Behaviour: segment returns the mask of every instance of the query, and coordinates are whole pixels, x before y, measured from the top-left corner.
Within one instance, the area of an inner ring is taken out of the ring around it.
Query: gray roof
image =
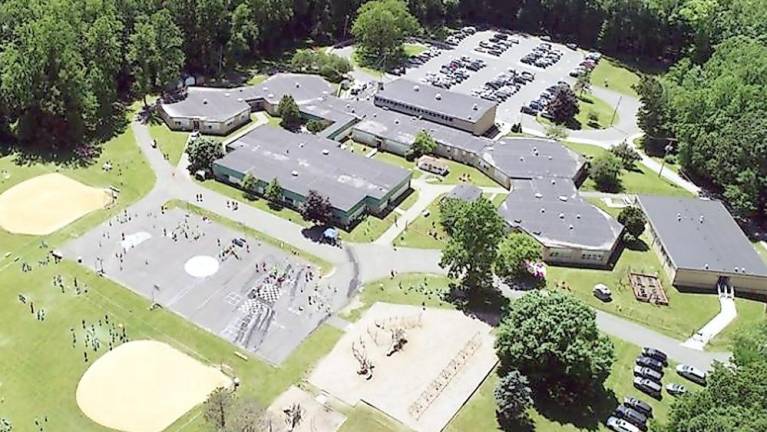
[[[408,170],[361,156],[339,148],[337,142],[309,134],[295,134],[282,129],[268,126],[261,126],[239,138],[228,146],[234,149],[215,163],[241,173],[248,172],[256,178],[267,182],[276,177],[283,188],[303,196],[307,195],[309,190],[316,190],[329,198],[334,207],[343,211],[348,211],[368,196],[380,200],[393,189],[408,179],[411,174]]]
[[[282,97],[287,94],[291,94],[298,104],[303,104],[318,100],[321,96],[328,96],[334,94],[333,87],[325,79],[317,75],[288,73],[280,73],[272,76],[258,85],[249,87],[252,99],[263,98],[273,104],[279,103]]]
[[[229,89],[198,87],[189,87],[187,90],[187,96],[182,100],[171,103],[163,103],[162,107],[169,116],[177,118],[194,118],[211,121],[225,121],[244,111],[249,111],[250,107],[238,89]]]
[[[376,107],[375,111],[366,112],[364,117],[354,128],[372,135],[409,145],[413,143],[418,132],[425,130],[439,143],[447,146],[467,151],[478,155],[491,141],[485,138],[477,137],[468,132],[453,128],[389,110]]]
[[[476,201],[478,199],[482,196],[482,190],[478,187],[471,184],[466,183],[462,183],[457,185],[445,196],[446,198],[459,199],[463,201],[470,202]]]
[[[639,196],[639,202],[656,233],[677,268],[700,270],[722,273],[767,276],[767,268],[746,236],[720,201],[691,198],[662,197],[654,196]]]
[[[607,214],[580,197],[574,184],[570,179],[558,178],[544,178],[546,179],[516,180],[513,184],[513,189],[501,206],[498,211],[510,226],[524,230],[547,247],[573,247],[592,250],[611,250],[619,238],[623,230],[623,226]]]
[[[405,79],[398,79],[391,82],[384,84],[384,88],[375,95],[379,97],[450,116],[456,118],[474,122],[486,114],[491,109],[498,104],[480,98],[439,88]]]
[[[585,162],[583,158],[560,143],[552,140],[539,138],[523,138],[509,138],[498,141],[493,141],[491,146],[486,147],[482,153],[482,159],[511,178],[525,178],[552,177],[574,179],[579,170],[584,166]]]

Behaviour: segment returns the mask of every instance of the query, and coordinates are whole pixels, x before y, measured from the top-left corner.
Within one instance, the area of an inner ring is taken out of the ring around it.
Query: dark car
[[[663,363],[653,358],[639,355],[641,356],[636,359],[636,365],[649,368],[654,369],[658,371],[663,371],[664,365]]]
[[[645,402],[637,398],[631,397],[625,397],[623,404],[640,412],[648,417],[652,417],[652,406]]]
[[[648,367],[635,366],[633,370],[635,376],[637,376],[651,379],[655,381],[660,382],[663,376],[663,372],[657,371]]]
[[[537,110],[532,107],[527,105],[523,105],[520,110],[521,110],[522,113],[532,115],[534,116],[538,114],[539,112],[539,110]]]
[[[246,242],[245,239],[241,238],[234,238],[233,240],[232,238],[232,243],[239,247],[244,247]]]
[[[645,378],[635,377],[633,382],[634,387],[659,400],[661,397],[662,386],[658,383],[652,380]]]
[[[653,358],[661,362],[665,365],[667,365],[667,355],[663,352],[657,349],[649,347],[644,347],[642,350],[642,355],[644,356]]]
[[[620,418],[622,418],[630,422],[644,431],[648,430],[646,424],[647,422],[647,417],[643,414],[636,410],[632,408],[621,405],[616,408],[614,415]]]

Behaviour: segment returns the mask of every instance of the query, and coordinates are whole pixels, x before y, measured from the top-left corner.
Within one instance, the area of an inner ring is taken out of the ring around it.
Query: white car
[[[706,374],[704,371],[689,365],[681,364],[676,367],[676,370],[679,375],[699,384],[704,385],[706,384]]]
[[[625,420],[621,419],[617,417],[611,416],[606,422],[607,427],[616,432],[642,432],[639,428]]]
[[[602,284],[598,284],[594,286],[593,291],[594,296],[601,300],[606,302],[611,300],[611,291],[606,285]]]

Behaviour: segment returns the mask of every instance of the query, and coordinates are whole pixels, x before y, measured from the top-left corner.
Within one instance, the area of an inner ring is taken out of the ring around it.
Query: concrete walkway
[[[717,335],[727,327],[737,316],[737,312],[735,302],[733,297],[728,295],[719,295],[720,305],[720,312],[710,321],[694,335],[682,344],[685,347],[697,350],[703,351],[705,346]]]

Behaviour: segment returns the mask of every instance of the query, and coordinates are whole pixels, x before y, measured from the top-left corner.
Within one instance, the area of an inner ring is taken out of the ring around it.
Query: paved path
[[[159,209],[160,205],[174,198],[192,202],[210,211],[246,225],[297,248],[324,259],[336,265],[334,271],[324,282],[348,289],[349,299],[362,284],[400,273],[424,273],[445,274],[445,270],[438,265],[442,251],[393,247],[389,243],[398,233],[386,231],[385,237],[374,243],[362,244],[348,243],[342,248],[316,243],[307,237],[302,226],[248,205],[241,205],[236,212],[226,207],[226,202],[231,199],[201,186],[189,178],[180,167],[171,167],[158,151],[150,146],[152,141],[146,125],[135,122],[131,124],[136,140],[157,176],[156,186],[148,195],[133,206],[139,209]],[[698,351],[682,346],[680,342],[622,318],[602,312],[597,312],[597,323],[604,332],[640,346],[654,346],[667,352],[672,359],[707,369],[712,360],[725,360],[729,358],[729,353],[711,353]],[[424,183],[426,194],[409,210],[405,211],[402,217],[406,220],[418,215],[437,195],[448,191],[453,186],[431,185]],[[202,203],[195,202],[194,195],[202,193],[204,198]],[[332,306],[335,313],[346,305],[340,303]],[[487,188],[493,193],[499,188]],[[507,293],[513,299],[517,293]],[[333,325],[344,325],[335,320]],[[275,349],[271,346],[265,349]]]
[[[720,312],[694,335],[682,344],[685,347],[702,351],[709,342],[729,325],[737,316],[737,312],[735,302],[733,296],[720,293],[719,297],[720,303]]]

